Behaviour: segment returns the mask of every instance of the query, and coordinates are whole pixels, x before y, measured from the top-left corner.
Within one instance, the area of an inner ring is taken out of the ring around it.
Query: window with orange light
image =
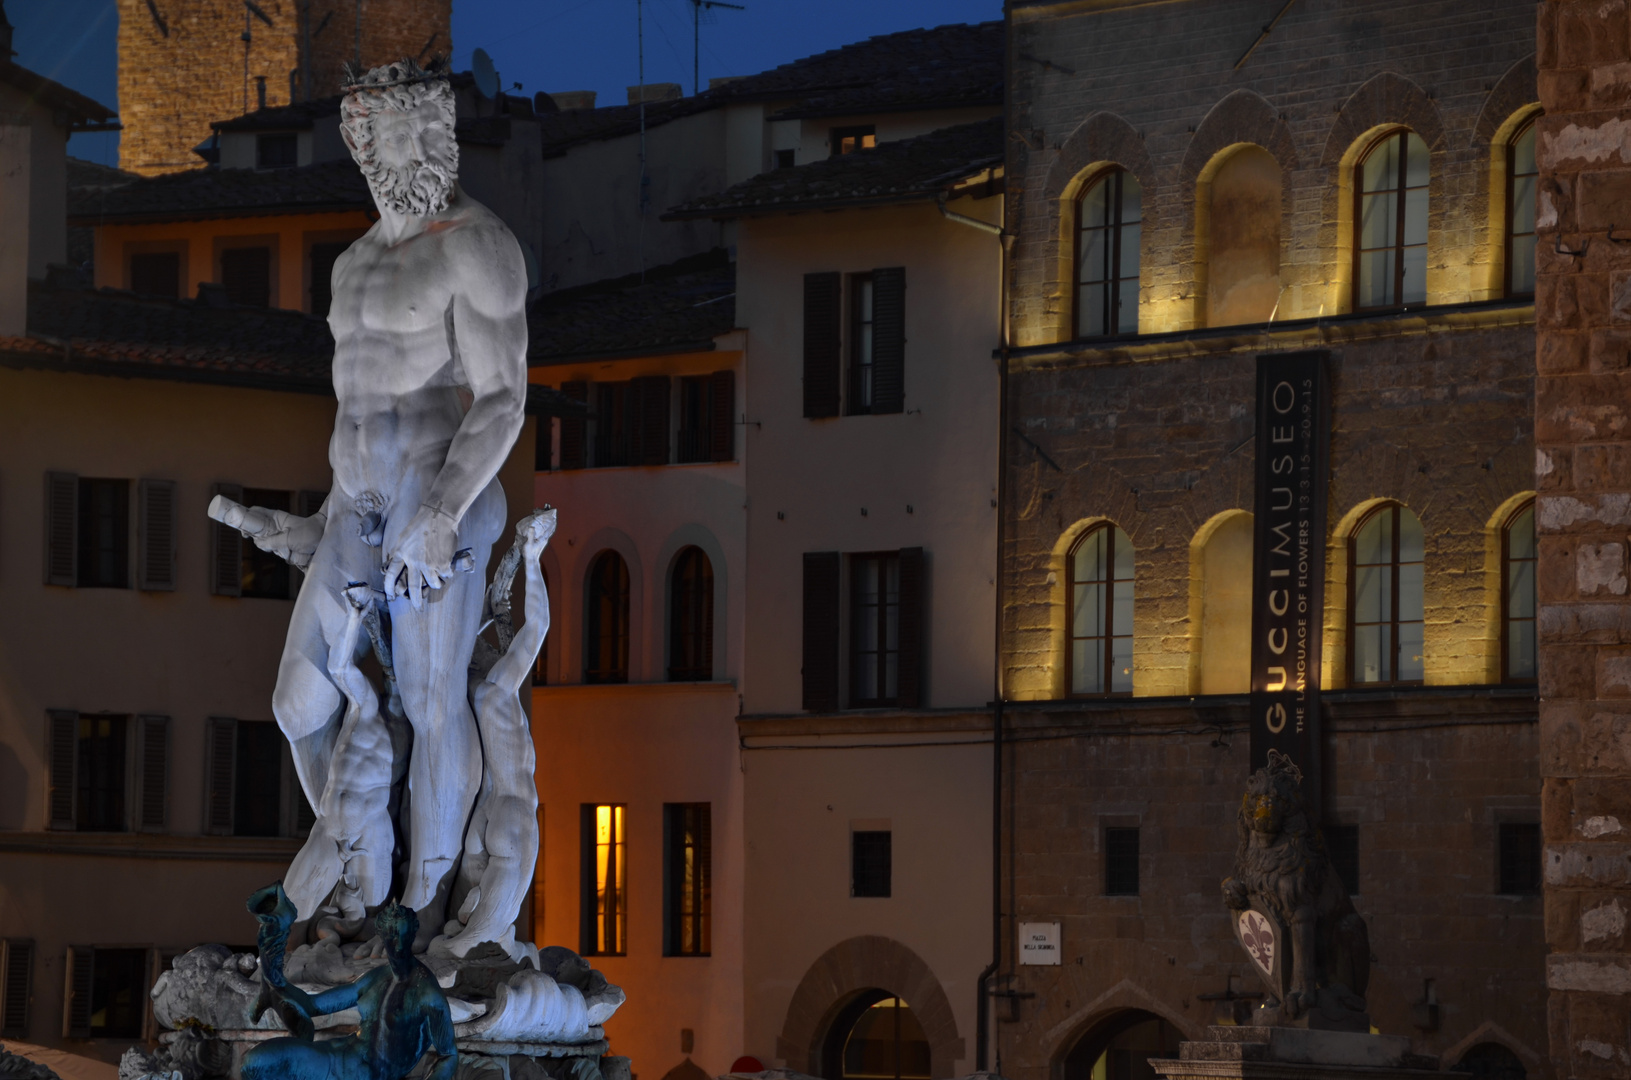
[[[583,858],[580,954],[585,955],[621,955],[625,953],[627,895],[626,882],[625,806],[618,804],[584,804],[582,808],[582,846]]]

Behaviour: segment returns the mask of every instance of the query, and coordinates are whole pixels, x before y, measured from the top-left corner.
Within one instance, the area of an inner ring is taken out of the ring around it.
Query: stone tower
[[[191,150],[211,135],[210,123],[242,114],[264,103],[270,107],[337,93],[344,63],[360,59],[365,68],[410,55],[421,60],[451,52],[451,0],[118,0],[119,103],[123,127],[120,167],[145,176],[198,167],[202,162]]]

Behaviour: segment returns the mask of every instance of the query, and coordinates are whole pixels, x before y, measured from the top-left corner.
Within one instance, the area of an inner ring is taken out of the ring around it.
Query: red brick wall
[[[192,148],[211,136],[210,122],[237,116],[258,104],[256,77],[265,77],[268,105],[284,105],[291,100],[290,73],[300,67],[302,0],[256,0],[273,25],[251,17],[246,81],[245,6],[238,0],[160,0],[151,10],[146,0],[119,0],[119,107],[125,128],[121,140],[120,167],[147,176],[202,166]],[[451,0],[362,0],[362,59],[372,66],[410,54],[451,52]],[[313,96],[332,94],[339,89],[342,63],[353,58],[357,40],[357,0],[311,0]]]
[[[1631,16],[1622,0],[1553,0],[1539,5],[1538,65],[1541,99],[1547,114],[1541,122],[1535,438],[1537,449],[1541,727],[1551,1052],[1558,1075],[1619,1078],[1631,1073],[1631,963],[1624,926],[1631,899],[1631,608],[1627,595],[1626,554],[1631,518],[1631,375],[1631,246],[1614,240],[1631,220]]]

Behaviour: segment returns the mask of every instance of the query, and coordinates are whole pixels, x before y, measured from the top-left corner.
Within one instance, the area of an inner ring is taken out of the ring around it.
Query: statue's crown
[[[370,70],[357,68],[348,62],[344,65],[342,84],[343,93],[347,95],[368,91],[379,91],[394,87],[437,80],[448,81],[449,71],[443,58],[439,56],[432,60],[427,68],[421,68],[415,60],[406,57],[394,63]],[[380,73],[382,78],[369,78],[376,73]]]

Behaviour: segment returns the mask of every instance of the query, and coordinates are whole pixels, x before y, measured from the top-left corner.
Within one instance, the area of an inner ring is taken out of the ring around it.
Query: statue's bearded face
[[[454,120],[451,93],[444,82],[434,81],[380,91],[360,90],[348,96],[343,107],[342,133],[368,183],[378,205],[410,217],[428,217],[443,211],[452,199],[458,164],[458,148],[453,129]]]

